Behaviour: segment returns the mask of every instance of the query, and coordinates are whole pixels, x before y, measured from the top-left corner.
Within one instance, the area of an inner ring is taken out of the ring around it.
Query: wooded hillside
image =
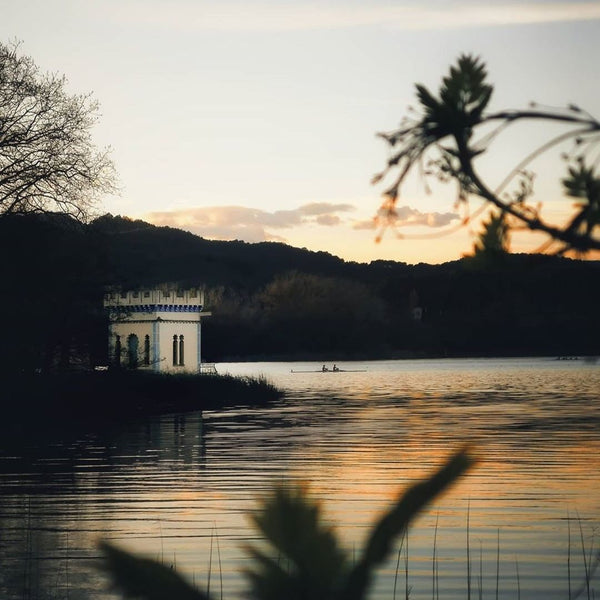
[[[203,286],[206,290],[206,309],[214,312],[204,325],[204,350],[208,361],[265,358],[299,358],[330,359],[416,356],[523,355],[599,355],[600,317],[596,305],[600,290],[600,263],[537,255],[510,255],[495,263],[464,259],[440,265],[411,265],[381,260],[368,264],[350,263],[324,252],[312,252],[282,244],[209,241],[183,231],[107,215],[85,227],[63,216],[8,216],[0,222],[0,238],[5,258],[1,266],[2,305],[6,319],[2,351],[3,364],[35,368],[67,366],[79,360],[100,364],[105,360],[105,319],[101,309],[103,289],[110,284],[132,289],[168,282],[184,287]]]

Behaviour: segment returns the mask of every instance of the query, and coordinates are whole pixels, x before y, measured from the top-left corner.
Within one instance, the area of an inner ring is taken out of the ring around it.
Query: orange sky
[[[98,210],[180,227],[211,239],[275,240],[356,260],[392,259],[411,263],[453,261],[472,249],[473,237],[468,228],[448,237],[398,240],[387,234],[381,244],[373,244],[374,232],[363,227],[376,213],[383,188],[369,183],[386,162],[389,149],[375,134],[396,128],[414,103],[416,81],[436,91],[442,76],[461,53],[471,53],[484,59],[495,90],[489,109],[524,108],[533,100],[552,106],[579,105],[597,117],[600,113],[596,58],[600,53],[600,3],[593,1],[539,0],[485,3],[474,0],[432,0],[428,3],[340,0],[324,3],[311,0],[281,3],[274,0],[208,0],[201,2],[186,0],[92,0],[77,3],[66,0],[32,0],[8,5],[0,22],[2,40],[20,39],[22,52],[31,56],[43,71],[64,72],[74,93],[92,92],[100,104],[100,117],[94,133],[99,147],[110,146],[121,184],[121,194],[106,199]],[[405,233],[438,234],[455,217],[454,188],[427,195],[417,180],[407,185],[398,204],[409,223]],[[484,164],[491,182],[500,180],[533,144],[540,144],[550,131],[509,135]],[[544,182],[561,178],[554,163],[539,163],[536,183],[537,199],[556,212],[562,202],[560,190],[550,190]]]

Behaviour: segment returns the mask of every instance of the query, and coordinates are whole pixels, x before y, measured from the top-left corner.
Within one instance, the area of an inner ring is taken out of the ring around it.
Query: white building
[[[202,291],[197,289],[179,290],[165,288],[160,289],[129,291],[112,291],[105,294],[104,305],[109,314],[109,356],[112,365],[128,368],[149,370],[165,373],[201,373],[215,368],[203,363],[201,347],[202,338],[201,319],[211,314],[203,311],[204,296]]]

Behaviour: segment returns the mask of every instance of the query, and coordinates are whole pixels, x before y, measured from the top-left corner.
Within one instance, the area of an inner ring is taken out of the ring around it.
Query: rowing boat
[[[330,369],[324,370],[320,369],[316,370],[296,370],[292,369],[290,373],[338,373],[343,372],[341,373],[356,372],[366,372],[366,369],[358,369],[354,370],[348,369],[335,369],[337,370]]]

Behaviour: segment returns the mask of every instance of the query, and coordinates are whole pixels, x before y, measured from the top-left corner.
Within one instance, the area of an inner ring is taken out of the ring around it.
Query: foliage
[[[280,313],[289,313],[333,316],[338,315],[343,315],[353,319],[358,319],[365,311],[366,306],[374,315],[381,311],[380,303],[371,294],[367,287],[358,282],[340,278],[318,276],[313,274],[301,273],[292,271],[275,277],[264,289],[259,295],[259,301],[263,309],[273,314]]]
[[[136,233],[120,235],[105,222],[105,228],[77,223],[73,219],[56,215],[8,215],[0,220],[0,248],[7,259],[0,266],[0,308],[6,317],[0,347],[0,367],[5,371],[29,371],[107,364],[106,324],[102,310],[103,286],[133,282],[151,287],[175,265],[178,285],[196,287],[204,285],[208,269],[215,286],[206,289],[206,307],[213,315],[203,321],[203,347],[208,361],[217,362],[240,359],[282,358],[323,361],[407,356],[522,355],[597,355],[600,316],[593,301],[600,292],[599,263],[547,256],[507,255],[500,261],[464,259],[441,265],[408,265],[384,260],[368,264],[348,263],[328,255],[272,244],[258,245],[208,241],[181,231],[135,223]],[[423,309],[422,319],[416,322],[410,314],[415,305]],[[239,272],[244,274],[243,284],[235,280]],[[301,264],[306,271],[290,271]]]
[[[474,261],[468,258],[440,265],[409,265],[393,261],[375,261],[369,264],[348,262],[325,253],[318,253],[274,243],[213,242],[176,229],[107,216],[90,226],[104,235],[112,270],[112,284],[152,286],[168,277],[185,287],[206,286],[206,308],[213,314],[203,322],[203,348],[210,362],[249,359],[332,360],[421,356],[451,356],[570,355],[597,354],[597,337],[600,333],[600,316],[593,302],[600,292],[599,262],[536,255],[505,255],[502,261]],[[410,313],[412,294],[424,312],[421,321],[413,320]],[[282,303],[279,310],[275,303],[271,291]]]
[[[31,57],[19,55],[19,43],[0,44],[0,215],[55,211],[69,214],[81,220],[87,219],[99,194],[114,191],[114,170],[107,150],[98,151],[92,143],[91,131],[97,119],[98,105],[90,95],[69,95],[66,79],[55,74],[41,74]]]
[[[254,525],[269,545],[265,550],[249,545],[248,551],[254,561],[255,568],[248,571],[252,597],[261,599],[298,598],[323,598],[331,596],[347,568],[347,558],[332,528],[323,524],[320,505],[309,500],[307,489],[300,486],[289,488],[281,486],[274,490],[272,497],[266,499],[260,511],[251,516]]]
[[[107,567],[112,573],[116,581],[121,584],[127,595],[136,598],[145,598],[149,600],[163,600],[167,599],[178,600],[207,600],[208,596],[192,587],[174,571],[168,567],[152,560],[135,556],[103,541],[100,546],[104,554]]]
[[[8,424],[37,422],[46,426],[60,424],[68,427],[82,423],[86,425],[108,422],[120,422],[124,420],[155,415],[222,408],[226,406],[253,406],[264,405],[282,398],[283,392],[264,377],[239,377],[227,374],[165,374],[153,372],[112,369],[108,371],[81,370],[74,372],[61,372],[29,374],[5,373],[3,377],[7,390],[4,398]],[[122,390],[126,390],[126,401],[123,400]]]
[[[532,106],[531,110],[509,110],[486,113],[494,87],[488,83],[485,66],[479,59],[469,55],[462,55],[443,80],[437,96],[418,83],[416,89],[420,112],[417,118],[405,119],[399,129],[381,135],[393,149],[384,171],[374,177],[374,182],[379,182],[394,171],[395,177],[385,191],[381,214],[385,226],[397,222],[396,205],[401,186],[409,174],[418,167],[425,176],[434,176],[444,182],[453,181],[458,184],[458,202],[465,204],[471,196],[479,197],[499,209],[508,226],[547,233],[557,254],[569,251],[600,250],[598,231],[600,224],[600,175],[593,154],[600,140],[600,122],[573,104],[560,110]],[[519,122],[556,123],[566,127],[566,131],[554,137],[520,161],[494,190],[482,179],[475,165],[478,158],[489,151],[492,143],[502,131]],[[581,199],[569,223],[561,227],[546,221],[540,207],[531,203],[534,174],[527,169],[539,155],[565,142],[572,142],[572,149],[562,155],[567,164],[567,176],[561,181],[566,195]],[[516,189],[509,191],[509,185],[516,182]]]
[[[106,282],[107,274],[102,240],[86,226],[67,216],[52,214],[38,215],[6,215],[0,219],[0,251],[4,259],[0,265],[0,308],[4,317],[3,334],[0,340],[0,371],[7,373],[31,373],[37,370],[51,371],[75,365],[88,367],[96,361],[106,362],[106,324],[102,309],[103,286]]]
[[[483,231],[479,234],[479,238],[476,242],[474,248],[474,256],[478,258],[486,258],[497,259],[508,252],[509,242],[509,229],[504,212],[494,212],[489,216],[488,220],[483,223]]]
[[[325,252],[313,252],[276,242],[250,243],[238,241],[225,241],[207,240],[188,232],[173,228],[155,226],[145,222],[107,214],[97,219],[90,225],[107,237],[111,254],[114,283],[128,288],[177,280],[182,286],[200,284],[212,287],[222,286],[241,291],[255,291],[269,282],[276,275],[290,270],[334,277],[344,265],[350,267],[353,263],[346,263],[341,259]]]
[[[364,284],[344,278],[319,276],[312,274],[289,272],[276,277],[256,295],[256,301],[261,310],[261,316],[269,330],[268,339],[273,349],[285,354],[301,348],[314,352],[352,353],[375,347],[386,325],[384,305],[380,298]]]
[[[205,295],[207,306],[214,310],[213,315],[203,326],[208,352],[215,352],[217,356],[244,357],[270,354],[297,360],[308,355],[365,355],[366,350],[374,353],[382,346],[387,320],[385,304],[372,286],[347,276],[331,277],[315,273],[290,271],[275,275],[266,285],[253,292],[222,286],[208,288]],[[273,253],[277,254],[278,247],[273,247]]]
[[[431,477],[410,487],[374,525],[361,555],[355,565],[343,549],[333,529],[323,523],[320,505],[311,499],[304,487],[276,487],[272,496],[267,498],[258,512],[251,518],[267,546],[249,546],[248,550],[253,560],[253,565],[246,573],[250,582],[249,597],[258,600],[279,600],[283,598],[291,600],[359,600],[366,597],[376,570],[390,554],[394,540],[404,533],[415,516],[470,468],[474,462],[473,454],[466,448],[456,453]],[[202,599],[208,597],[198,591],[194,596],[186,582],[156,562],[134,556],[104,541],[102,547],[106,557],[106,567],[115,582],[126,594],[149,600],[160,598],[179,598]]]

